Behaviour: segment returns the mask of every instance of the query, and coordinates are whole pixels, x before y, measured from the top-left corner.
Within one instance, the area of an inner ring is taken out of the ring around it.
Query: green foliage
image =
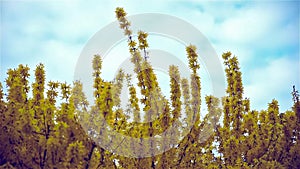
[[[292,94],[293,108],[284,112],[279,112],[279,104],[275,99],[271,101],[266,109],[259,111],[250,109],[250,100],[243,96],[242,74],[239,65],[238,58],[227,52],[222,55],[224,62],[227,81],[226,97],[220,98],[209,96],[205,97],[207,112],[200,112],[201,105],[201,80],[198,73],[200,66],[196,47],[192,45],[185,47],[191,73],[190,79],[181,78],[178,67],[174,65],[169,66],[170,88],[170,99],[166,98],[161,92],[154,69],[148,59],[148,33],[138,31],[137,43],[130,28],[130,23],[126,18],[126,12],[121,8],[117,8],[115,12],[121,28],[128,39],[128,46],[134,68],[134,75],[127,75],[120,69],[114,81],[106,81],[101,78],[102,60],[101,56],[95,55],[92,63],[94,82],[94,102],[89,104],[83,91],[83,86],[79,81],[75,81],[73,85],[52,81],[46,82],[44,64],[38,64],[34,72],[35,79],[30,87],[29,80],[29,67],[22,65],[7,71],[5,91],[0,82],[0,168],[93,168],[151,168],[155,169],[174,168],[207,168],[211,169],[222,168],[258,168],[300,168],[300,103],[298,91],[293,87]],[[113,130],[134,140],[139,137],[140,142],[128,141],[122,143],[124,153],[138,152],[142,155],[136,158],[121,156],[98,145],[95,139],[100,135],[102,140],[109,147],[112,140],[116,139],[116,135],[107,133]],[[126,79],[129,96],[129,102],[125,111],[121,106],[121,94]],[[146,147],[141,145],[144,138],[152,137],[162,134],[159,145],[149,141]],[[132,82],[132,77],[137,78],[137,88]],[[142,157],[144,152],[150,152],[151,157]],[[162,154],[154,154],[156,149],[162,150]],[[140,90],[141,98],[138,98],[137,90]],[[133,122],[128,122],[131,115]],[[165,133],[171,126],[172,130]]]

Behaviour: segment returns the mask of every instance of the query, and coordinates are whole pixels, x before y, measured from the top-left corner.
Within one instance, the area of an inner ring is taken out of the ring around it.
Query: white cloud
[[[68,44],[68,43],[53,41],[52,39],[41,44],[41,53],[37,57],[36,61],[38,62],[45,63],[46,70],[48,70],[47,74],[48,80],[57,80],[62,82],[65,81],[69,82],[69,83],[73,81],[73,76],[77,59],[80,53],[81,47],[81,45]]]
[[[300,80],[299,82],[300,73],[299,68],[300,66],[298,60],[291,60],[286,57],[282,57],[277,59],[272,60],[269,64],[263,67],[253,68],[253,70],[249,70],[250,77],[244,77],[249,79],[249,83],[245,85],[245,96],[250,98],[251,102],[251,107],[258,110],[267,108],[267,103],[271,103],[272,99],[277,99],[279,102],[281,111],[284,111],[288,109],[292,106],[292,97],[290,94],[292,90],[292,85],[296,85],[297,88],[299,88]]]
[[[239,43],[252,42],[257,39],[264,35],[265,35],[268,30],[269,26],[273,27],[273,23],[272,22],[276,19],[272,19],[272,16],[270,16],[270,12],[264,9],[258,8],[255,9],[251,8],[252,9],[248,9],[241,11],[239,11],[236,15],[236,16],[231,17],[226,20],[220,25],[219,30],[218,36],[222,37],[227,41],[233,43]]]

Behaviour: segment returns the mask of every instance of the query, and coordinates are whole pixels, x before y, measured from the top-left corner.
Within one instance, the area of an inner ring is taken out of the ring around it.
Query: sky
[[[123,7],[129,15],[136,15],[146,13],[154,13],[170,15],[185,21],[197,28],[208,40],[216,52],[222,63],[221,56],[223,52],[230,51],[239,58],[244,88],[244,96],[251,99],[251,108],[259,110],[266,109],[268,104],[274,99],[278,99],[281,112],[291,108],[292,104],[291,92],[293,84],[300,90],[299,19],[299,1],[224,1],[170,0],[160,1],[156,0],[150,1],[126,0],[91,0],[87,1],[81,0],[0,0],[1,7],[0,80],[4,84],[7,69],[16,67],[20,64],[27,64],[32,70],[30,75],[34,76],[33,70],[38,63],[45,63],[46,79],[51,80],[72,83],[77,62],[82,51],[91,38],[101,29],[116,21],[114,11],[116,7]],[[150,49],[158,49],[185,57],[184,51],[176,52],[183,44],[175,44],[174,39],[150,34],[149,41]],[[111,51],[104,63],[103,72],[109,74],[111,66],[121,59],[112,57],[117,54],[122,55],[126,46],[126,40],[117,44]],[[162,83],[167,81],[167,72],[158,72]],[[209,78],[203,77],[204,81],[202,85],[209,92]],[[145,21],[142,25],[152,24]],[[124,54],[123,61],[128,56]],[[205,77],[205,66],[203,73]]]

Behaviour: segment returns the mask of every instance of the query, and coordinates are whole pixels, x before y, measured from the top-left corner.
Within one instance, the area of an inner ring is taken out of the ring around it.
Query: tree
[[[284,112],[279,112],[279,102],[274,98],[265,110],[250,110],[250,98],[244,98],[242,77],[237,56],[233,56],[230,51],[222,54],[227,82],[226,96],[218,98],[211,95],[203,97],[201,91],[201,79],[199,73],[200,65],[196,46],[190,45],[186,47],[187,58],[191,74],[189,79],[181,78],[178,65],[169,65],[170,98],[165,97],[161,91],[148,51],[147,32],[140,31],[135,34],[130,28],[130,23],[123,8],[117,8],[115,12],[121,28],[128,39],[128,45],[131,61],[134,66],[134,74],[125,74],[123,70],[119,70],[114,80],[108,81],[102,78],[102,59],[100,55],[95,55],[92,62],[94,83],[93,82],[94,98],[93,102],[89,103],[83,91],[83,85],[80,81],[76,81],[72,84],[50,81],[46,82],[46,73],[43,64],[38,64],[34,72],[35,79],[31,85],[29,79],[29,67],[21,65],[14,69],[8,69],[4,89],[0,82],[0,168],[88,168],[146,168],[158,169],[169,168],[207,168],[211,169],[222,168],[300,168],[300,103],[299,94],[294,85],[292,91],[293,108]],[[125,109],[121,107],[121,92],[124,88],[129,91],[129,101]],[[112,150],[113,140],[119,139],[115,133],[129,137],[129,139],[124,139]],[[205,98],[207,112],[200,112],[201,104],[201,98]],[[137,84],[132,83],[132,78],[137,78]],[[113,150],[120,148],[122,155]],[[156,142],[148,138],[158,137]]]

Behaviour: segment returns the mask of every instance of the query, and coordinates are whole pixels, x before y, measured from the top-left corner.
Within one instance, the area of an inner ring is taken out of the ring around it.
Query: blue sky
[[[172,0],[161,1],[115,0],[92,0],[88,1],[78,0],[5,0],[1,2],[1,41],[0,48],[1,60],[0,64],[1,72],[0,81],[4,83],[7,69],[16,67],[20,64],[27,64],[32,69],[40,62],[45,64],[47,80],[54,80],[72,82],[76,63],[83,48],[90,38],[99,30],[115,20],[114,9],[119,6],[124,7],[129,15],[145,13],[160,13],[175,16],[188,22],[193,25],[207,37],[219,56],[224,52],[230,51],[239,58],[245,91],[244,96],[250,98],[252,109],[265,109],[274,97],[279,101],[281,112],[292,107],[292,99],[290,94],[293,84],[300,90],[299,35],[299,1],[255,1],[251,2],[245,1],[215,1],[211,2],[191,0],[182,1]]]

